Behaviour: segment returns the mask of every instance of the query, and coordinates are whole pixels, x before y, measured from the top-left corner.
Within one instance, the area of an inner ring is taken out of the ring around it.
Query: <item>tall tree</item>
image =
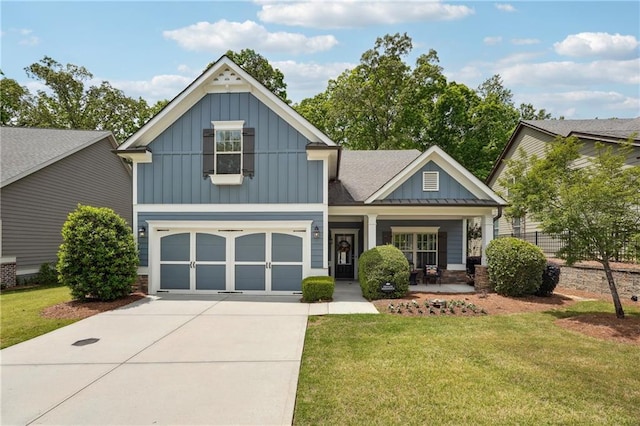
[[[1,77],[0,82],[0,124],[5,125],[14,125],[20,123],[20,116],[30,95],[28,89],[20,85],[16,80],[5,77],[1,70],[0,72]]]
[[[110,130],[119,142],[123,141],[147,121],[158,108],[149,106],[143,98],[136,99],[128,97],[120,90],[103,81],[97,86],[87,84],[94,76],[84,67],[71,64],[63,65],[46,55],[42,60],[25,68],[28,76],[44,84],[48,90],[40,90],[23,105],[19,115],[19,124],[27,126],[79,129]],[[158,105],[164,105],[162,100]]]
[[[564,243],[563,247],[557,254],[571,265],[580,260],[593,260],[602,264],[618,318],[624,318],[624,312],[619,298],[610,263],[623,248],[625,242],[640,235],[640,166],[625,167],[625,160],[632,151],[631,141],[621,144],[616,150],[610,145],[596,144],[597,155],[591,158],[585,168],[575,168],[575,162],[580,156],[580,143],[575,137],[556,139],[544,158],[528,157],[520,150],[520,159],[509,160],[506,176],[499,183],[508,190],[510,206],[505,213],[512,217],[520,217],[529,213],[535,221],[540,221],[544,232],[558,236]]]
[[[224,54],[241,67],[248,73],[273,93],[287,103],[291,102],[287,97],[286,87],[288,87],[284,81],[284,74],[278,69],[273,67],[265,57],[251,49],[242,49],[239,53],[229,50]],[[207,65],[206,69],[208,69],[215,63],[212,62]]]

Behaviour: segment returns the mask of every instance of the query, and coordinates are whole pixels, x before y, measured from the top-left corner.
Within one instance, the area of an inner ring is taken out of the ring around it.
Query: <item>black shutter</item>
[[[243,167],[242,174],[251,178],[253,178],[254,174],[255,164],[255,128],[243,128]]]
[[[448,246],[447,241],[447,232],[438,232],[438,266],[442,269],[446,269],[448,260],[447,259],[447,250]]]
[[[392,244],[392,233],[387,231],[383,231],[382,234],[382,244],[384,245],[388,244]]]
[[[203,167],[203,178],[208,178],[210,174],[214,174],[214,163],[215,159],[214,152],[214,129],[203,129],[203,148],[202,146],[203,159],[202,163]]]

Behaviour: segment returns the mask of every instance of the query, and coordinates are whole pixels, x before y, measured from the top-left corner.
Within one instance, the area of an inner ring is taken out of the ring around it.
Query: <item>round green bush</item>
[[[59,249],[57,266],[60,282],[70,288],[73,297],[77,299],[95,298],[105,301],[113,300],[128,295],[137,276],[138,256],[131,229],[122,218],[110,209],[79,205],[75,211],[70,213],[62,229],[63,243]]]
[[[375,247],[366,251],[360,256],[358,269],[360,285],[362,290],[363,297],[369,300],[385,298],[397,298],[402,297],[407,293],[409,284],[409,264],[402,252],[392,245],[387,245]],[[394,291],[388,294],[381,291],[381,287],[386,283],[390,283],[395,287]]]
[[[493,240],[487,247],[486,252],[487,257],[489,278],[497,293],[506,296],[521,296],[533,294],[540,288],[542,281],[542,276],[546,263],[546,258],[539,247],[520,239],[508,237]]]

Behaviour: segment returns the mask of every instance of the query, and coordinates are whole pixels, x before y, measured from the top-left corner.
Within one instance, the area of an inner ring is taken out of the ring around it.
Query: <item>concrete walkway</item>
[[[298,377],[308,315],[340,313],[377,313],[374,306],[360,296],[359,285],[338,285],[333,303],[300,304],[300,296],[254,296],[232,295],[198,296],[152,296],[117,310],[97,315],[0,351],[1,363],[0,376],[2,395],[0,424],[5,425],[45,424],[56,425],[224,424],[283,425],[292,423]]]

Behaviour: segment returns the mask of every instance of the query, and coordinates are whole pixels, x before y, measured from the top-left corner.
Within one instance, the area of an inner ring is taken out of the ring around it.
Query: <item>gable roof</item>
[[[445,172],[454,177],[466,188],[478,198],[477,200],[412,200],[412,204],[464,205],[489,205],[493,206],[506,205],[505,201],[497,195],[487,186],[437,146],[433,146],[423,153],[413,150],[343,151],[340,161],[340,181],[330,183],[329,191],[329,205],[369,204],[401,204],[398,200],[385,200],[386,197],[415,174],[426,164],[432,161],[440,166]]]
[[[115,139],[110,131],[74,130],[12,127],[0,127],[0,182],[0,186],[3,187],[87,147],[107,138],[115,149],[117,145]]]
[[[553,137],[559,136],[564,137],[575,136],[584,140],[593,140],[605,142],[616,143],[626,140],[634,134],[633,145],[640,146],[640,117],[631,119],[594,119],[572,120],[524,120],[519,123],[493,167],[485,182],[491,182],[495,176],[502,162],[510,151],[520,131],[524,128],[530,128],[547,134]]]
[[[298,113],[289,105],[274,94],[234,62],[228,56],[223,56],[206,70],[172,100],[157,114],[145,124],[119,147],[117,151],[124,151],[131,148],[146,146],[165,130],[184,113],[209,93],[234,93],[249,92],[257,98],[313,143],[319,142],[329,146],[337,146],[333,141]]]

